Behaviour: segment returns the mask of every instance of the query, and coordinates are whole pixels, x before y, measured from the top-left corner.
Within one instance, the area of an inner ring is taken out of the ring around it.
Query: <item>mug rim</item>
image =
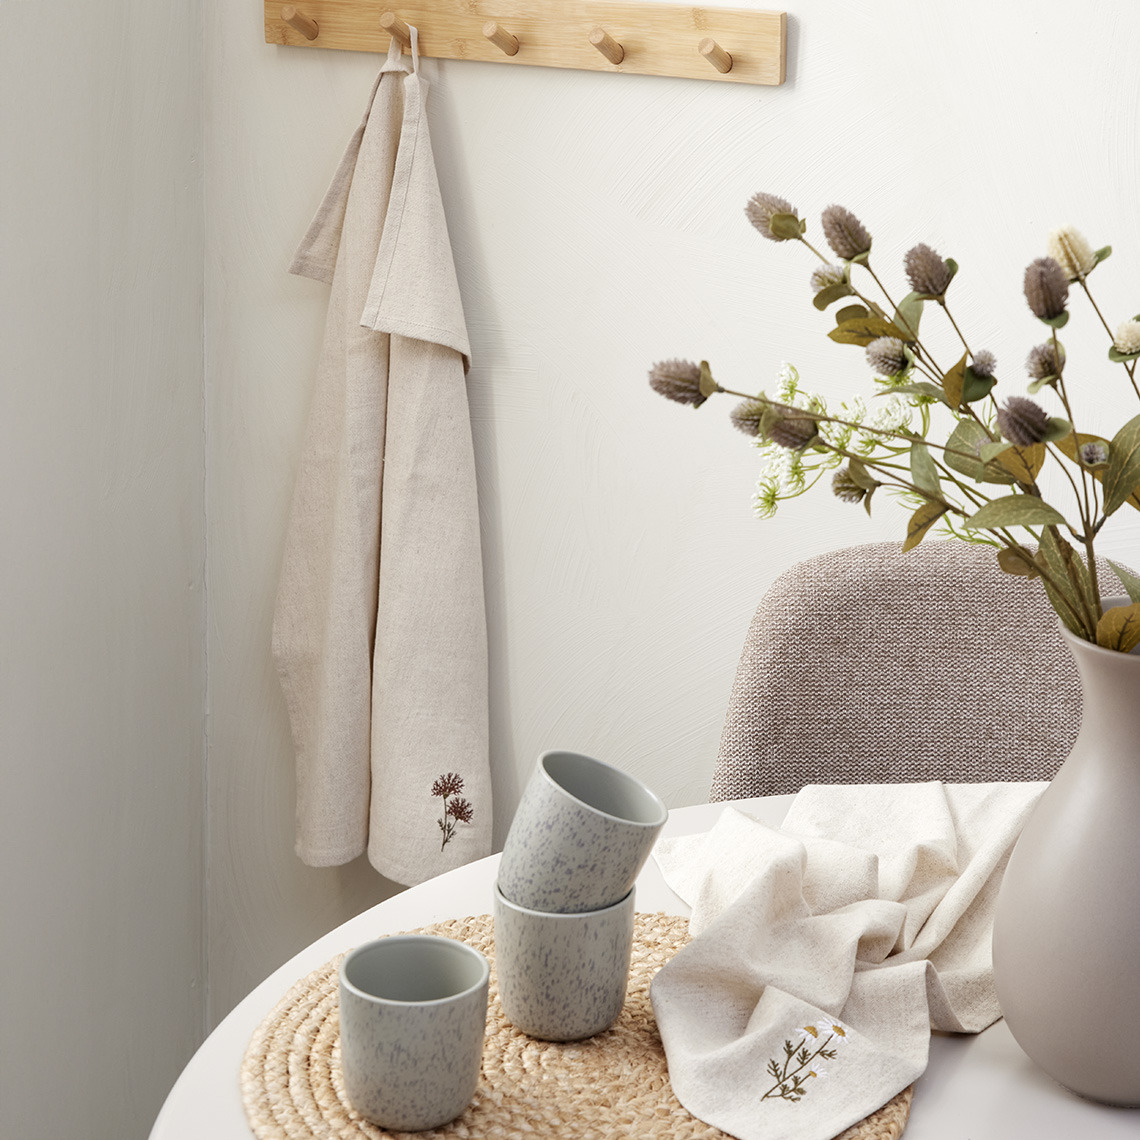
[[[512,900],[503,892],[497,879],[494,886],[496,899],[508,908],[521,914],[545,919],[560,920],[582,920],[599,916],[632,904],[637,887],[633,887],[617,901],[604,907],[582,911],[563,912],[559,911],[543,911],[527,907]]]
[[[669,811],[663,800],[645,783],[621,768],[583,753],[568,749],[550,749],[541,753],[537,761],[538,769],[546,780],[562,794],[583,808],[601,817],[629,827],[650,830],[662,827],[668,819]],[[659,809],[659,817],[651,821],[631,819],[627,816],[618,816],[594,805],[573,794],[548,771],[546,765],[547,759],[556,756],[570,756],[590,763],[617,775],[621,779],[627,782],[649,797],[650,801]]]
[[[353,996],[372,1003],[397,1007],[430,1007],[458,1001],[475,994],[489,984],[490,967],[486,956],[476,949],[459,940],[440,935],[414,934],[398,934],[385,936],[361,944],[346,952],[338,967],[338,979],[341,986]],[[480,976],[478,980],[464,989],[438,998],[418,999],[401,999],[382,996],[361,989],[347,978],[346,969],[351,961],[362,954],[380,946],[415,942],[437,945],[442,943],[459,948],[459,953],[474,957],[479,964]]]

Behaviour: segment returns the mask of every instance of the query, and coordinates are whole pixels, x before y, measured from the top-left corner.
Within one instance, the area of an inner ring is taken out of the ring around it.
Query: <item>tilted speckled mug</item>
[[[634,922],[634,891],[606,909],[575,913],[548,913],[521,907],[505,897],[497,885],[494,903],[494,938],[500,1003],[507,1019],[529,1036],[552,1041],[578,1040],[595,1035],[611,1026],[623,1008],[629,973]]]
[[[484,1041],[489,982],[489,962],[480,952],[454,939],[423,935],[398,935],[369,943],[352,950],[342,961],[339,972],[339,1000],[341,1067],[346,1095],[353,1108],[373,1123],[393,1131],[420,1131],[440,1126],[460,1116],[472,1099],[479,1082]]]
[[[573,913],[604,908],[625,897],[631,889],[669,814],[664,804],[648,787],[626,772],[588,756],[568,751],[549,751],[541,755],[512,821],[500,862],[497,882],[506,898],[528,909],[556,913]]]

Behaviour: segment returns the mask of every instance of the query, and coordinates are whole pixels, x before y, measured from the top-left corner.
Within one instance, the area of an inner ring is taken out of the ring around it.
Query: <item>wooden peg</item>
[[[387,11],[382,14],[380,21],[382,29],[399,41],[405,50],[411,49],[411,32],[408,24],[392,11]]]
[[[292,5],[282,7],[281,16],[283,21],[291,26],[311,41],[317,38],[319,29],[317,22],[300,11]]]
[[[733,63],[731,54],[726,51],[711,37],[706,37],[699,42],[698,51],[719,73],[726,74],[731,71]]]
[[[514,56],[519,50],[519,40],[495,21],[488,21],[483,26],[482,32],[485,37],[508,56]]]
[[[600,27],[595,27],[591,32],[589,38],[591,44],[612,64],[616,65],[621,64],[624,58],[624,48],[610,34]]]

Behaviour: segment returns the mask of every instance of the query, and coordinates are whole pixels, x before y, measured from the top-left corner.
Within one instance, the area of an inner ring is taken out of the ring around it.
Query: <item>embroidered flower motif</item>
[[[808,1079],[819,1078],[823,1071],[822,1066],[818,1069],[810,1067],[819,1060],[833,1060],[837,1055],[837,1049],[828,1047],[838,1039],[846,1038],[846,1032],[841,1025],[832,1023],[828,1034],[817,1047],[821,1031],[816,1025],[803,1025],[800,1030],[806,1035],[796,1045],[789,1039],[784,1042],[784,1054],[782,1062],[778,1059],[769,1059],[767,1074],[775,1081],[760,1100],[781,1099],[797,1104],[808,1092],[807,1083]]]
[[[454,835],[458,824],[471,822],[474,814],[473,806],[467,799],[458,797],[458,793],[463,790],[464,784],[463,778],[458,773],[446,773],[437,778],[432,784],[431,794],[443,800],[442,811],[444,815],[436,821],[442,832],[441,852]]]

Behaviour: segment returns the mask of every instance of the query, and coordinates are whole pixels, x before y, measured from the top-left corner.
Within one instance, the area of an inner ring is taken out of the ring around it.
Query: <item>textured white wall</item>
[[[1115,320],[1139,310],[1140,218],[1135,209],[1140,30],[1112,0],[1084,5],[1078,28],[1061,0],[927,5],[806,0],[791,11],[788,83],[777,89],[428,60],[433,136],[475,356],[469,383],[479,468],[492,659],[492,739],[499,841],[534,758],[544,747],[577,747],[636,771],[675,805],[704,799],[740,644],[757,598],[777,573],[807,555],[850,543],[900,537],[900,516],[880,504],[874,521],[821,493],[759,523],[749,514],[756,458],[715,402],[694,413],[650,394],[645,370],[663,356],[709,357],[723,383],[747,389],[770,385],[783,358],[836,401],[869,383],[859,350],[830,344],[806,286],[811,263],[801,250],[764,243],[743,221],[742,205],[759,188],[785,194],[813,219],[833,200],[856,210],[875,235],[875,264],[899,287],[903,252],[922,239],[963,265],[954,289],[957,317],[999,356],[1005,392],[1023,392],[1022,359],[1042,333],[1021,299],[1021,274],[1055,224],[1071,221],[1118,251],[1092,281]],[[386,889],[366,868],[310,872],[291,856],[291,749],[268,652],[273,589],[322,326],[326,290],[285,270],[364,106],[379,57],[265,46],[257,6],[212,3],[207,35],[208,398],[210,434],[212,1016],[217,1017],[290,950]],[[1064,340],[1087,374],[1089,424],[1109,431],[1132,408],[1081,303]],[[1107,535],[1106,551],[1140,562],[1140,530],[1131,516]]]
[[[140,1140],[204,1029],[203,824],[205,679],[202,367],[201,78],[199,6],[126,0],[100,6],[61,0],[51,4],[0,2],[0,621],[0,1136]]]

